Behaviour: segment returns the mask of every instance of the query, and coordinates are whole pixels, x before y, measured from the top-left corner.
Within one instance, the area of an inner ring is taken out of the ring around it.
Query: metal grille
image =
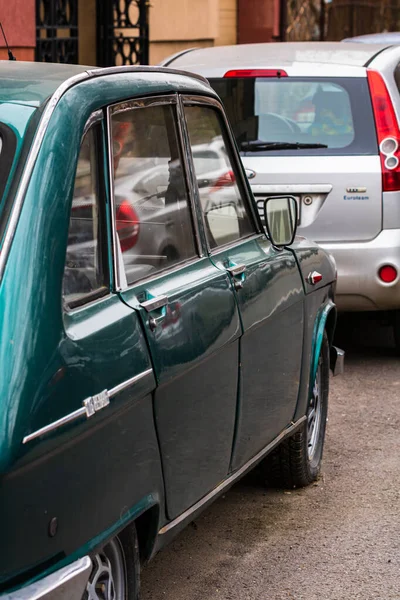
[[[325,13],[324,39],[329,40],[338,40],[349,37],[371,33],[377,33],[385,31],[399,31],[400,21],[400,4],[399,0],[380,0],[379,2],[372,0],[336,0],[326,5]]]
[[[312,41],[321,39],[321,0],[286,0],[287,3],[286,14],[285,41]]]
[[[36,0],[36,45],[35,60],[42,62],[78,63],[78,0]]]
[[[98,45],[98,65],[103,66],[148,64],[149,41],[148,22],[148,0],[98,0],[97,4],[99,28]]]
[[[285,41],[302,41],[321,40],[338,41],[346,37],[385,31],[400,31],[400,0],[281,0],[281,14],[283,22],[281,28],[281,38]]]

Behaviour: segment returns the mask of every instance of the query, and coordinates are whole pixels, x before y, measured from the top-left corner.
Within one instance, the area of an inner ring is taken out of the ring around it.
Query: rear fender
[[[337,315],[336,306],[332,300],[328,300],[327,302],[320,310],[315,321],[313,334],[312,347],[312,354],[311,352],[312,359],[310,373],[310,390],[312,390],[312,385],[315,379],[317,370],[318,362],[323,340],[324,332],[326,329],[330,348],[332,347],[333,337],[336,324]]]

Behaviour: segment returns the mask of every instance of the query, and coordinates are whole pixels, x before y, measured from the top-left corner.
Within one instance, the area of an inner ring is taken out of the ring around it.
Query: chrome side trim
[[[165,295],[161,295],[156,297],[140,303],[140,306],[146,310],[146,312],[150,312],[156,310],[165,306],[168,304],[168,297]]]
[[[36,582],[13,592],[4,594],[0,596],[0,600],[66,600],[81,600],[85,591],[90,575],[92,568],[92,562],[88,555],[82,558]]]
[[[110,198],[110,205],[112,236],[111,234],[112,248],[112,257],[114,281],[114,287],[115,291],[120,291],[122,288],[121,278],[123,274],[124,282],[126,284],[126,278],[121,250],[117,233],[116,228],[115,199],[114,194],[114,178],[113,155],[112,141],[111,120],[111,109],[109,105],[107,108],[106,127],[107,160],[108,164],[108,178]]]
[[[133,110],[134,109],[139,109],[151,106],[170,105],[176,105],[177,101],[177,97],[176,92],[159,96],[138,96],[130,100],[120,101],[114,103],[109,106],[111,116]]]
[[[280,434],[270,443],[265,447],[237,471],[229,477],[191,507],[172,521],[159,530],[158,534],[161,535],[165,534],[178,525],[189,518],[215,497],[219,495],[225,490],[230,487],[241,477],[261,460],[276,446],[285,438],[294,432],[307,418],[305,415],[294,423],[293,423]]]
[[[167,67],[173,62],[184,55],[188,53],[197,49],[198,49],[198,47],[194,47],[188,49],[182,50],[170,56],[158,63],[158,66],[163,67]]]
[[[311,184],[252,184],[251,189],[255,195],[278,194],[328,194],[332,191],[333,187],[331,184]]]
[[[130,387],[143,378],[153,373],[153,369],[150,368],[145,371],[125,381],[111,389],[108,393],[109,397],[112,398],[120,392]]]
[[[75,84],[89,77],[88,72],[84,72],[70,78],[61,84],[54,93],[48,102],[45,108],[32,144],[14,201],[9,220],[7,225],[3,243],[0,254],[0,282],[3,274],[22,208],[25,194],[29,183],[33,168],[37,158],[41,144],[45,134],[51,117],[58,103],[65,92]]]
[[[92,417],[95,413],[107,407],[110,403],[110,399],[122,391],[133,385],[140,380],[154,372],[151,368],[119,384],[110,390],[105,390],[83,400],[83,406],[75,411],[31,433],[23,438],[22,443],[25,444],[45,434],[58,429],[63,426],[84,416],[88,418]]]
[[[123,73],[155,73],[179,75],[196,79],[204,83],[209,87],[211,87],[207,79],[199,74],[181,70],[168,68],[160,66],[129,66],[114,67],[110,67],[90,69],[85,72],[91,77],[95,77]]]
[[[49,432],[59,428],[87,414],[86,408],[84,405],[83,407],[45,426],[23,438],[22,443],[25,444]]]
[[[198,219],[198,209],[194,191],[194,189],[197,184],[194,169],[193,161],[189,160],[189,156],[192,157],[190,142],[186,126],[186,119],[184,113],[182,101],[180,95],[179,97],[176,109],[177,110],[178,134],[180,146],[181,157],[185,173],[185,181],[187,189],[189,210],[193,227],[194,229],[197,252],[200,257],[204,256],[203,246],[200,234]]]

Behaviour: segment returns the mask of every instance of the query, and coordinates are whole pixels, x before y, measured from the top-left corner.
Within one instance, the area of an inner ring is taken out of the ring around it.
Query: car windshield
[[[362,143],[363,133],[358,110],[373,123],[369,98],[362,99],[361,89],[368,93],[368,88],[364,89],[364,79],[354,79],[292,78],[288,77],[276,78],[264,78],[227,78],[210,80],[214,88],[223,100],[240,149],[246,154],[259,153],[271,154],[275,151],[315,153],[369,153],[377,144]],[[364,149],[360,152],[360,144]]]

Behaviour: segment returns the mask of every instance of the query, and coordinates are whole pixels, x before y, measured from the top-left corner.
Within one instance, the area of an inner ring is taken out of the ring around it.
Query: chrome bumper
[[[330,367],[332,371],[334,376],[343,374],[344,370],[344,362],[345,352],[339,348],[335,347],[336,346],[331,346],[330,353]]]
[[[92,563],[90,557],[86,556],[36,582],[12,592],[0,595],[0,600],[82,600],[83,595],[92,569]]]

